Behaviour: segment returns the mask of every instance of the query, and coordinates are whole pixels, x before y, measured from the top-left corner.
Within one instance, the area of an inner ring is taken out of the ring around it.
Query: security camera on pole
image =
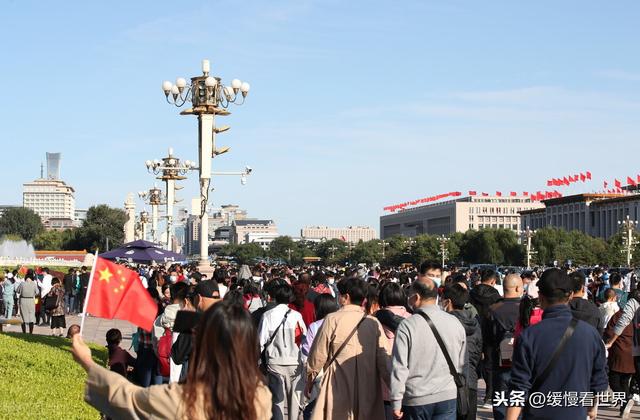
[[[168,156],[158,160],[147,160],[145,163],[148,171],[156,175],[162,174],[155,179],[165,181],[166,213],[166,250],[172,250],[173,208],[174,203],[178,202],[175,198],[175,190],[182,187],[176,187],[175,182],[186,179],[185,174],[190,170],[195,169],[195,163],[186,159],[182,165],[179,158],[173,156],[173,149],[169,147]]]
[[[217,150],[215,146],[215,134],[228,130],[228,126],[216,128],[214,124],[214,115],[225,116],[231,114],[227,109],[231,103],[243,104],[251,85],[238,79],[233,79],[230,86],[223,86],[219,77],[210,76],[210,60],[202,60],[202,76],[191,77],[191,82],[189,86],[184,78],[177,78],[175,85],[168,81],[162,82],[162,88],[168,103],[180,107],[191,101],[192,107],[181,112],[181,115],[197,115],[199,127],[199,170],[201,203],[200,214],[200,255],[199,268],[200,272],[211,273],[208,252],[208,218],[207,209],[212,171],[211,158],[226,152],[229,148]]]

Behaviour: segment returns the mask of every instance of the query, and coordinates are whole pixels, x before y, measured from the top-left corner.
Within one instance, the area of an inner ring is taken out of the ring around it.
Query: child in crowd
[[[613,315],[618,312],[620,308],[617,302],[617,294],[613,288],[605,289],[604,295],[605,301],[599,308],[602,320],[602,325],[606,326]]]
[[[111,329],[106,332],[106,337],[108,352],[108,365],[111,371],[118,373],[123,376],[127,377],[127,372],[133,369],[136,359],[118,345],[122,342],[122,332],[118,329]]]

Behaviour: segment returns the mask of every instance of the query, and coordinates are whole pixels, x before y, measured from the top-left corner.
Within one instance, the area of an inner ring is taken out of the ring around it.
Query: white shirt
[[[42,281],[38,282],[40,286],[41,290],[41,296],[43,297],[47,295],[52,288],[52,279],[53,277],[49,274],[45,274],[43,277]]]
[[[228,290],[228,287],[224,285],[219,283],[218,285],[220,296],[220,298],[224,298]]]

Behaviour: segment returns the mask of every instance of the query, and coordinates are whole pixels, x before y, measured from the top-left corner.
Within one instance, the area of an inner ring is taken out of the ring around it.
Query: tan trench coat
[[[312,420],[327,419],[346,419],[385,420],[385,415],[382,394],[382,381],[389,386],[390,374],[390,345],[378,320],[368,315],[349,342],[326,371],[312,416]],[[313,375],[317,374],[332,355],[340,346],[363,316],[363,310],[357,305],[346,305],[337,312],[327,315],[314,340],[307,362],[308,372]]]
[[[114,419],[122,420],[131,419],[187,419],[182,401],[182,384],[155,385],[148,388],[143,388],[131,383],[125,378],[98,365],[94,365],[89,370],[86,385],[85,400],[99,411]],[[270,420],[272,411],[271,393],[265,385],[260,385],[256,391],[255,404],[258,420]],[[190,419],[197,420],[207,418],[202,415]]]

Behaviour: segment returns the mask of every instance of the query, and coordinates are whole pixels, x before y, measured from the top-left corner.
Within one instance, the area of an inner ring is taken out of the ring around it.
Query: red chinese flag
[[[581,182],[585,182],[586,181],[586,177],[585,174],[581,173],[580,174],[580,180]]]
[[[636,180],[639,185],[640,183],[640,175],[637,175],[637,180]]]
[[[553,179],[549,179],[548,181],[547,179],[547,186],[552,186],[554,185],[554,181]]]
[[[496,196],[501,197],[502,195],[502,193],[498,191],[496,191]]]
[[[591,180],[592,178],[591,172],[589,171],[587,171],[585,175],[586,175],[586,179]]]
[[[483,191],[482,196],[485,197],[489,196],[489,194],[485,192],[484,193]]]
[[[523,193],[524,196],[529,196],[529,192],[525,191]]]
[[[603,183],[603,188],[606,189],[608,188],[608,183],[609,182],[605,181]]]
[[[562,181],[563,181],[564,185],[568,185],[566,186],[570,185],[570,183],[567,177],[564,177]]]
[[[627,185],[635,186],[636,184],[635,180],[633,178],[629,177],[627,177]]]
[[[157,314],[157,304],[141,283],[138,273],[99,257],[98,256],[96,263],[88,297],[87,312],[101,318],[126,320],[150,332]]]
[[[472,196],[476,196],[477,194],[477,192],[475,191],[469,191],[469,195]]]
[[[510,192],[510,196],[514,197],[517,196],[517,192],[512,192],[514,191]]]
[[[622,188],[622,184],[620,180],[615,179],[614,184],[616,188]]]

